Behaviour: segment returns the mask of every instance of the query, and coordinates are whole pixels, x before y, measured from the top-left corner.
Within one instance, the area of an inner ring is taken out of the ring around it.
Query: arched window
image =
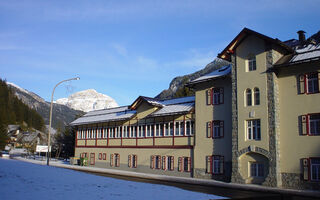
[[[248,106],[252,106],[252,94],[251,89],[247,89],[246,92],[246,105]]]
[[[260,93],[259,88],[254,88],[254,105],[260,105]]]

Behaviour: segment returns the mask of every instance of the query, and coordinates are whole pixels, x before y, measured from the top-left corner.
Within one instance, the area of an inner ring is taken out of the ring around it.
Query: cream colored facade
[[[154,104],[153,103],[158,100],[144,97],[140,97],[128,108],[119,111],[105,110],[105,117],[107,118],[114,114],[113,118],[108,121],[90,122],[90,117],[98,118],[101,111],[89,113],[85,116],[73,122],[73,125],[77,127],[77,134],[75,152],[75,157],[88,157],[88,165],[92,166],[140,172],[171,175],[177,176],[190,177],[192,173],[192,161],[194,142],[194,97],[187,97],[187,101],[179,99],[180,103],[174,104],[166,103],[162,105],[160,101]],[[134,112],[129,118],[125,119],[117,120],[116,116],[123,114],[125,112]],[[177,112],[170,113],[164,111],[169,107],[177,110]],[[156,111],[160,111],[159,116]],[[178,100],[169,100],[173,102]],[[161,109],[164,109],[163,113]]]
[[[232,63],[232,136],[232,182],[261,184],[266,186],[301,189],[319,189],[320,173],[320,95],[319,90],[320,78],[319,45],[312,41],[300,40],[293,40],[282,42],[245,28],[236,37],[219,55],[220,58],[228,60]],[[300,87],[306,90],[311,86],[311,93],[306,92],[300,95]],[[302,131],[309,132],[302,135]],[[256,90],[258,95],[254,95]]]
[[[116,137],[94,138],[76,138],[75,156],[86,155],[93,166],[160,174],[210,179],[247,184],[259,184],[272,187],[276,187],[300,189],[320,189],[320,58],[320,44],[303,40],[291,40],[283,42],[244,28],[217,57],[231,62],[230,66],[223,67],[188,83],[188,87],[192,88],[195,92],[195,99],[166,100],[167,103],[152,98],[140,97],[128,108],[128,115],[125,111],[117,112],[129,117],[114,120],[96,121],[84,123],[80,121],[86,120],[88,116],[81,118],[79,122],[72,124],[78,127],[78,131],[95,129],[106,128],[112,130],[116,127],[137,127],[144,126],[145,136],[131,136],[131,128],[127,136]],[[163,125],[162,135],[157,135],[157,126]],[[146,136],[148,127],[154,130],[152,135]],[[183,106],[183,112],[175,112]],[[165,130],[168,126],[174,128],[170,129]]]

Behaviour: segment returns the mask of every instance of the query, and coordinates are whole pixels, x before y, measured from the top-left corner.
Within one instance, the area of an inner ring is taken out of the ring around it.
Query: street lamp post
[[[56,84],[52,92],[51,100],[50,111],[49,118],[49,122],[48,139],[48,147],[47,160],[47,164],[49,167],[50,153],[50,147],[51,143],[50,145],[51,132],[52,116],[53,100],[54,92],[57,86],[64,82],[70,81],[73,80],[78,80],[81,78],[77,77],[75,78],[67,79],[59,82],[59,83]]]

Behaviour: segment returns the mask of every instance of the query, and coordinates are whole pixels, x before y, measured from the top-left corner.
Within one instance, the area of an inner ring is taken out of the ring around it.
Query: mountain
[[[210,63],[206,65],[206,67],[196,72],[187,75],[175,77],[171,82],[168,89],[164,90],[154,98],[165,99],[174,98],[178,97],[194,95],[193,91],[189,91],[189,89],[184,86],[187,82],[191,81],[203,75],[211,72],[226,65],[229,65],[230,63],[224,60],[217,58],[215,60]]]
[[[118,107],[118,105],[114,99],[104,94],[100,93],[93,89],[89,89],[82,91],[78,92],[71,95],[67,98],[63,98],[56,100],[57,105],[58,104],[65,105],[71,108],[76,110],[80,110],[84,112],[88,112],[90,111],[104,109],[109,108]]]
[[[32,92],[26,90],[12,83],[8,82],[7,81],[8,86],[12,89],[14,93],[17,97],[19,99],[25,104],[29,107],[35,110],[43,117],[45,124],[49,124],[49,120],[50,102],[47,102],[42,98],[36,94]],[[53,106],[52,123],[52,127],[56,129],[61,128],[67,125],[76,118],[76,117],[85,114],[81,111],[75,110],[70,108],[67,106],[58,104],[54,104]]]

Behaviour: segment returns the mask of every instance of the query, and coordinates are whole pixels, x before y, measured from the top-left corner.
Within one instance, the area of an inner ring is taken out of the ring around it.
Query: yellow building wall
[[[252,35],[250,35],[242,42],[236,50],[237,76],[237,89],[238,111],[238,150],[246,148],[251,145],[262,148],[269,151],[268,123],[268,111],[267,107],[268,103],[267,94],[266,57],[265,46],[265,42],[257,37]],[[248,140],[246,136],[246,120],[252,120],[254,119],[260,119],[261,127],[261,140],[256,141],[254,140]],[[246,106],[245,95],[247,87],[253,91],[255,87],[259,88],[260,92],[260,105]],[[250,55],[256,55],[256,71],[247,71],[247,60]],[[249,116],[250,112],[255,114],[251,117]]]
[[[320,157],[320,136],[303,136],[299,135],[299,124],[298,117],[310,113],[320,113],[320,93],[312,94],[298,94],[297,75],[309,72],[320,71],[320,62],[314,64],[291,66],[280,71],[278,76],[280,92],[280,133],[281,171],[288,173],[301,173],[300,158],[316,157]]]
[[[206,169],[206,156],[215,155],[220,155],[224,156],[224,161],[231,161],[232,152],[231,139],[232,134],[231,117],[231,80],[228,76],[228,78],[220,79],[199,84],[196,85],[195,90],[195,111],[196,119],[195,123],[196,129],[195,141],[194,156],[194,167],[203,171]],[[224,87],[224,104],[216,105],[206,105],[206,90],[213,87]],[[207,138],[207,122],[211,121],[214,120],[224,120],[224,137],[217,139]]]

